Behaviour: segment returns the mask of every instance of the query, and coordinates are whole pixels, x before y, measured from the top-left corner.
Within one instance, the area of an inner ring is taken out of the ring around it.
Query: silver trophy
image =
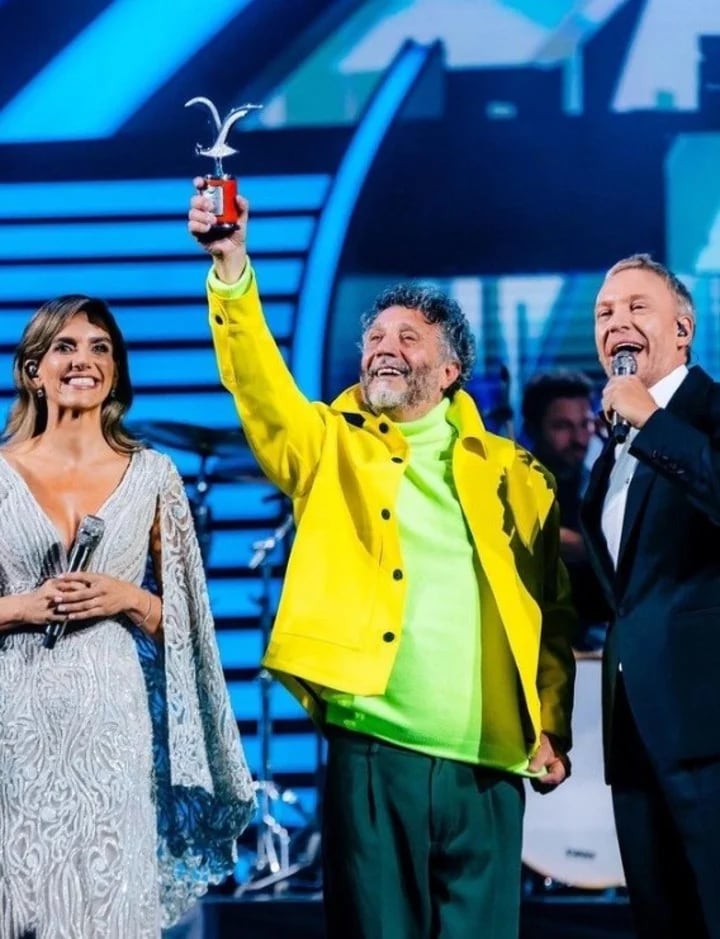
[[[217,107],[208,97],[197,96],[192,98],[185,103],[185,107],[197,104],[202,105],[209,111],[217,133],[214,143],[209,147],[204,147],[198,143],[195,149],[197,155],[209,157],[215,161],[214,172],[205,176],[207,185],[203,193],[213,200],[213,212],[216,217],[216,223],[205,236],[208,241],[226,236],[238,227],[238,213],[236,200],[237,190],[237,182],[236,177],[223,171],[222,159],[238,152],[227,143],[228,134],[235,123],[252,111],[260,109],[262,105],[249,103],[232,109],[222,122]]]

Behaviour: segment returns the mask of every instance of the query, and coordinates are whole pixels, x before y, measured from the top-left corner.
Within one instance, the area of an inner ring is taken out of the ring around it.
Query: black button
[[[387,433],[389,430],[389,426],[386,422],[383,422],[379,423],[378,428],[381,433]]]
[[[403,458],[396,456],[394,456],[391,458],[393,462],[397,463],[401,463],[403,462]]]
[[[390,631],[383,633],[383,641],[387,643],[392,643],[395,639],[395,634]]]
[[[392,573],[393,579],[397,581],[401,580],[403,577],[403,572],[399,569],[395,569]]]
[[[220,325],[223,325],[224,321],[223,317],[219,314],[216,314],[214,318],[216,323]]]
[[[381,517],[386,520],[390,519],[391,515],[390,509],[384,508],[381,511]]]

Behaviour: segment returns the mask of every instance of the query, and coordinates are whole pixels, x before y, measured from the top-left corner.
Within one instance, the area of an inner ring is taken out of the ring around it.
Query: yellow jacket
[[[314,717],[318,717],[323,687],[360,695],[380,694],[385,690],[398,648],[406,591],[399,535],[394,508],[409,449],[402,434],[389,418],[373,416],[364,406],[357,385],[341,394],[331,405],[309,402],[298,389],[264,320],[254,276],[246,292],[208,289],[211,326],[222,384],[232,393],[248,441],[267,477],[293,500],[296,533],[273,630],[263,664],[280,678]],[[516,664],[525,703],[521,711],[530,753],[539,741],[540,730],[553,734],[569,747],[574,668],[570,640],[575,618],[570,602],[567,576],[559,557],[559,523],[552,479],[530,455],[511,441],[487,432],[471,397],[461,390],[454,395],[447,417],[460,431],[452,457],[455,485],[480,559],[483,622],[494,615],[505,632]]]

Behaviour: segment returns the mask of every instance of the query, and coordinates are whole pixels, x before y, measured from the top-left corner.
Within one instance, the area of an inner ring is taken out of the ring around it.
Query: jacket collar
[[[487,444],[488,434],[474,401],[467,392],[460,390],[453,395],[448,412],[448,420],[457,431],[460,439],[465,443],[470,443],[473,449],[480,448],[483,455],[487,456],[488,448]],[[346,389],[335,398],[331,405],[333,409],[344,414],[350,423],[359,426],[367,425],[374,430],[381,421],[391,421],[386,416],[373,414],[364,402],[360,385],[356,384]],[[358,416],[362,417],[362,422],[358,423]]]

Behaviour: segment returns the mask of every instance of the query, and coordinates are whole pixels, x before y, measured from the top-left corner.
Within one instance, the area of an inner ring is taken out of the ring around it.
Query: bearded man
[[[248,203],[238,196],[239,226],[232,236],[205,241],[216,219],[198,178],[187,227],[214,259],[207,283],[211,328],[222,382],[234,398],[249,443],[269,479],[292,499],[297,528],[276,619],[263,662],[297,697],[320,724],[328,740],[323,813],[324,895],[327,939],[464,937],[475,934],[500,939],[518,937],[524,776],[549,791],[567,777],[574,667],[571,643],[575,620],[559,548],[559,516],[552,479],[526,450],[486,431],[474,402],[461,388],[473,368],[474,345],[469,323],[456,303],[433,287],[407,283],[383,292],[363,322],[360,381],[329,405],[306,400],[292,378],[264,320],[255,276],[246,252]]]

